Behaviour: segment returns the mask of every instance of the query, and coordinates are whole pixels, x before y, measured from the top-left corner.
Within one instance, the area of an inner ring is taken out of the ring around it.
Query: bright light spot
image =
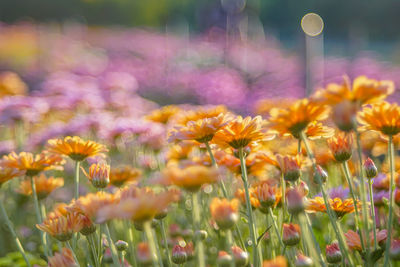
[[[324,23],[322,18],[317,14],[313,13],[309,13],[302,17],[301,24],[302,29],[305,33],[306,34],[310,36],[316,36],[322,33],[324,27]]]

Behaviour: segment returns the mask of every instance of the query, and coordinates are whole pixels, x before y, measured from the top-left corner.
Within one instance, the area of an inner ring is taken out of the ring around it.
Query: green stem
[[[283,172],[281,175],[281,192],[282,196],[281,199],[282,205],[281,222],[281,232],[283,235],[283,223],[285,222],[286,208],[286,181],[285,183]]]
[[[227,248],[231,256],[230,267],[235,267],[234,255],[232,249],[233,244],[233,240],[232,233],[230,229],[229,228],[226,232],[227,236],[227,244],[228,248]]]
[[[345,175],[345,177],[349,186],[350,193],[352,197],[355,209],[355,221],[357,233],[359,230],[359,213],[356,196],[353,187],[353,185],[350,172],[347,161],[346,161],[342,163],[343,171]],[[361,233],[360,238],[362,249],[362,251],[365,251],[365,244],[363,239],[364,239],[363,235]]]
[[[392,228],[393,224],[392,225],[393,219],[393,208],[395,184],[394,183],[394,175],[395,171],[394,166],[394,151],[393,140],[393,136],[389,135],[388,150],[389,159],[390,179],[390,184],[389,211],[389,215],[387,225],[388,233],[386,243],[386,250],[384,260],[384,266],[389,266],[389,255],[391,243]]]
[[[74,249],[73,249],[68,241],[66,241],[65,244],[68,249],[70,249],[70,251],[71,251],[75,261],[79,266],[79,262],[76,256]]]
[[[275,217],[273,213],[272,208],[269,208],[269,213],[272,220],[273,227],[278,239],[281,246],[281,248],[282,250],[285,246],[282,240],[280,232],[278,226],[276,222]]]
[[[8,216],[2,201],[0,201],[0,211],[3,218],[12,235],[17,248],[23,257],[28,267],[31,267],[31,265],[26,254],[22,245],[14,229],[13,225]]]
[[[167,257],[168,265],[168,266],[172,266],[172,262],[168,247],[168,242],[166,233],[164,220],[161,219],[160,222],[160,228],[165,249]]]
[[[153,266],[162,266],[159,264],[159,260],[161,259],[158,259],[157,254],[156,247],[152,231],[151,227],[151,223],[150,221],[146,221],[143,225],[144,226],[144,230],[148,241],[149,246],[153,264]]]
[[[253,254],[253,263],[255,267],[259,267],[262,262],[262,255],[258,255],[257,243],[256,230],[252,208],[250,199],[250,195],[248,185],[247,171],[245,161],[243,150],[243,148],[239,148],[239,157],[240,159],[242,176],[243,184],[245,191],[246,204],[248,219],[249,219],[250,237],[252,242]]]
[[[321,180],[319,179],[318,178],[318,183],[323,197],[328,216],[332,225],[334,231],[339,242],[340,249],[351,266],[354,266],[352,259],[349,255],[347,246],[342,235],[340,234],[337,223],[337,219],[336,214],[332,211],[328,198]],[[304,132],[301,132],[301,138],[305,146],[308,156],[310,159],[312,163],[314,170],[315,171],[316,171],[316,167],[315,158],[306,138]]]
[[[104,225],[105,233],[107,237],[108,242],[110,247],[113,263],[116,266],[121,266],[121,264],[120,264],[116,248],[114,243],[111,237],[111,236],[108,225],[107,223],[102,224]]]
[[[201,217],[199,203],[199,193],[197,192],[192,194],[192,199],[193,225],[194,223],[195,230],[201,230],[200,221],[201,223]],[[198,239],[197,241],[196,239],[196,247],[197,253],[198,265],[197,266],[201,267],[205,267],[205,262],[204,245],[202,240]]]
[[[315,236],[310,220],[307,214],[308,213],[304,213],[299,215],[300,225],[302,228],[304,224],[306,224],[308,228],[308,230],[312,238],[312,242],[314,243],[315,250],[311,249],[310,250],[316,252],[320,261],[321,266],[326,266],[324,259],[323,260],[321,249],[319,244]],[[307,245],[308,243],[309,248],[312,247],[309,240],[309,235],[305,236],[306,240]]]
[[[373,227],[374,243],[374,250],[376,250],[378,245],[377,242],[376,222],[376,220],[375,211],[373,195],[373,191],[372,187],[373,181],[372,179],[368,179],[369,189],[369,195],[371,206],[371,215],[373,223]]]
[[[76,200],[79,198],[79,184],[80,168],[80,161],[75,161],[75,175],[74,179],[75,178],[74,182],[75,188],[74,196]]]
[[[94,259],[95,263],[95,265],[96,267],[100,267],[100,266],[96,250],[95,243],[93,238],[93,234],[91,234],[86,236],[87,240],[88,243],[90,248],[91,248],[92,255]]]
[[[134,238],[133,227],[130,221],[128,223],[128,238],[130,249],[130,253],[131,263],[132,263],[134,267],[136,267],[136,263],[135,250]],[[168,249],[167,250],[168,252]]]
[[[157,253],[157,257],[159,260],[160,267],[164,267],[164,263],[163,262],[160,248],[155,231],[154,232],[152,228],[152,233],[155,240],[155,244]]]

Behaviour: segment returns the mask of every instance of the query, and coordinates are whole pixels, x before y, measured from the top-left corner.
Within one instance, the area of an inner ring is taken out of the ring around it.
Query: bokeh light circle
[[[304,15],[301,21],[301,26],[304,33],[310,36],[317,36],[322,33],[324,27],[324,23],[323,20],[318,14],[314,13],[309,13],[305,15]]]

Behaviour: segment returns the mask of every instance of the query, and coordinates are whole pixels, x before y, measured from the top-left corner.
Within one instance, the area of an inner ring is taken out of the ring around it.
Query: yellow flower
[[[48,267],[78,267],[78,263],[75,261],[73,253],[70,249],[66,248],[63,248],[61,252],[56,252],[53,257],[49,257],[48,262]]]
[[[400,131],[400,107],[396,103],[390,104],[386,102],[380,102],[369,107],[365,107],[358,115],[358,120],[362,126],[361,129],[364,130],[372,130],[380,132],[385,135],[397,135]]]
[[[229,146],[236,149],[243,148],[247,146],[255,143],[269,140],[273,139],[274,135],[265,132],[265,129],[262,128],[263,121],[261,117],[257,116],[253,118],[249,117],[243,119],[240,115],[236,119],[232,120],[225,126],[219,131],[218,131],[214,137],[213,142],[224,148]]]
[[[191,192],[195,192],[199,190],[203,184],[208,184],[217,182],[218,178],[218,172],[215,168],[198,165],[193,165],[185,168],[179,168],[175,166],[170,166],[163,170],[162,175],[163,179],[168,183],[175,185]]]
[[[333,128],[326,126],[325,126],[321,123],[314,121],[308,125],[305,131],[305,135],[310,139],[313,140],[321,138],[329,138],[333,136],[335,131]]]
[[[16,73],[12,72],[2,72],[0,75],[0,97],[2,97],[8,95],[25,95],[27,91],[27,86]]]
[[[353,140],[351,134],[340,133],[335,137],[333,137],[327,141],[327,143],[331,152],[334,157],[338,162],[342,162],[346,161],[350,159],[352,155],[352,146]]]
[[[129,182],[134,182],[139,180],[142,174],[142,170],[128,166],[121,166],[116,168],[111,168],[110,173],[110,184],[119,187]]]
[[[84,196],[79,197],[78,200],[72,202],[66,209],[72,212],[76,212],[81,213],[85,215],[91,219],[91,220],[96,221],[96,216],[99,210],[103,207],[109,205],[113,203],[118,202],[118,200],[115,195],[107,193],[102,191],[99,191],[95,193],[90,193]]]
[[[208,118],[211,118],[216,117],[221,114],[225,114],[229,112],[228,111],[226,107],[221,105],[219,106],[201,106],[194,109],[188,110],[184,112],[180,113],[178,113],[176,118],[175,123],[182,126],[186,125],[189,121],[196,121]]]
[[[145,116],[145,119],[155,122],[165,124],[167,124],[170,120],[173,117],[179,112],[182,110],[178,107],[174,105],[168,105],[170,106],[165,106],[158,109],[152,111],[149,115]]]
[[[326,105],[322,105],[314,101],[311,101],[307,99],[302,99],[297,101],[292,105],[286,109],[276,108],[272,109],[270,113],[269,124],[270,129],[275,131],[282,135],[286,135],[290,134],[296,138],[299,138],[301,132],[306,129],[309,124],[315,121],[322,121],[328,117],[329,109]]]
[[[297,99],[291,98],[268,98],[266,99],[262,99],[256,102],[254,110],[254,113],[262,115],[264,118],[269,117],[269,116],[271,109],[279,107],[280,108],[287,108],[291,106],[296,100]]]
[[[394,82],[386,80],[378,81],[379,80],[370,79],[365,76],[358,76],[353,82],[352,86],[349,79],[346,75],[342,84],[336,84],[334,83],[328,84],[327,88],[317,91],[314,97],[316,100],[320,101],[325,104],[334,105],[338,104],[343,101],[347,100],[353,102],[357,102],[359,105],[375,103],[381,101],[394,92]]]
[[[22,171],[26,171],[26,176],[33,176],[38,174],[42,171],[54,169],[62,170],[63,169],[61,165],[65,163],[62,157],[55,155],[47,154],[43,152],[35,155],[31,153],[27,152],[21,152],[17,154],[13,152],[8,155],[4,156],[3,157],[0,163],[3,166],[9,168],[14,168]]]
[[[0,188],[1,186],[1,185],[9,180],[13,179],[13,178],[25,175],[25,171],[23,170],[13,169],[15,168],[0,167]]]
[[[260,206],[260,202],[258,198],[257,197],[255,188],[251,187],[249,188],[250,200],[251,206],[254,208],[259,208]],[[246,205],[245,190],[243,189],[238,188],[234,194],[236,198],[238,198],[243,205]]]
[[[97,222],[101,223],[111,219],[128,219],[139,223],[150,220],[155,216],[163,212],[172,202],[177,201],[179,196],[177,195],[176,191],[167,191],[156,194],[149,188],[141,188],[133,187],[129,190],[129,194],[125,194],[125,196],[120,198],[120,202],[115,202],[100,208],[97,215]]]
[[[45,232],[60,241],[67,241],[72,238],[72,234],[79,232],[83,227],[83,216],[77,212],[69,212],[64,215],[59,213],[51,212],[47,217],[41,224],[37,224],[36,227],[40,230]]]
[[[52,192],[56,189],[62,187],[64,184],[64,179],[62,178],[57,178],[51,177],[47,178],[44,174],[41,174],[41,175],[33,178],[35,183],[36,189],[38,196],[39,199],[43,199],[45,198]],[[32,192],[31,181],[28,179],[21,182],[17,190],[16,191],[21,194],[29,196],[33,193]]]
[[[184,126],[176,126],[170,131],[168,141],[171,142],[185,140],[194,140],[200,143],[206,143],[211,141],[216,133],[220,129],[228,123],[228,115],[224,114],[220,114],[215,117],[201,119],[194,121],[190,121]]]
[[[346,242],[348,246],[351,250],[362,251],[362,247],[360,238],[359,234],[351,230],[348,230],[348,232],[343,234],[346,238]],[[387,231],[386,229],[382,230],[377,230],[377,243],[380,244],[386,240],[387,236]],[[372,230],[369,234],[369,242],[371,247],[373,246],[374,242],[374,234]],[[366,241],[364,238],[364,243],[366,243]]]
[[[346,214],[354,212],[355,208],[354,203],[352,199],[345,199],[343,200],[339,198],[335,198],[333,199],[329,199],[330,206],[332,210],[336,213],[337,218],[341,218]],[[307,200],[307,204],[306,211],[309,212],[325,212],[326,214],[326,208],[323,197],[316,197],[313,199],[309,199]],[[359,203],[356,204],[359,205]]]
[[[48,141],[47,148],[49,152],[56,154],[65,155],[76,161],[81,161],[88,157],[95,156],[108,151],[104,145],[97,143],[93,141],[85,141],[77,136],[72,137],[68,136],[63,139],[52,139]]]
[[[82,167],[82,171],[91,182],[94,187],[99,188],[104,188],[109,184],[110,180],[110,167],[108,164],[104,163],[94,163],[96,164],[92,164],[89,168],[89,172],[87,173]]]
[[[234,226],[235,222],[238,220],[239,216],[239,208],[240,202],[238,199],[234,199],[230,200],[226,199],[213,198],[210,205],[210,210],[211,216],[215,221],[221,229],[228,229]]]
[[[178,144],[176,144],[170,147],[167,152],[166,156],[166,160],[169,162],[176,162],[190,158],[189,157],[189,156],[196,146],[197,143],[197,145],[199,144],[194,141],[183,141]]]

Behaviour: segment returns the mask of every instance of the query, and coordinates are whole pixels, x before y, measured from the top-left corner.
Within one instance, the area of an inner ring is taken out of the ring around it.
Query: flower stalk
[[[158,221],[160,221],[160,227],[163,243],[163,245],[165,249],[167,257],[168,266],[172,266],[172,263],[170,253],[168,253],[168,242],[165,228],[165,224],[163,219],[162,219]]]
[[[74,182],[75,188],[74,195],[75,199],[78,199],[79,197],[79,188],[80,172],[80,161],[75,161],[75,173]]]
[[[107,223],[104,223],[105,234],[106,234],[109,245],[110,246],[111,254],[114,266],[121,266],[121,265],[119,261],[118,254],[114,243],[111,237],[111,235]]]
[[[201,217],[199,203],[199,193],[197,192],[192,194],[192,203],[193,221],[195,229],[196,230],[200,230]],[[196,241],[196,246],[197,256],[198,266],[201,267],[205,267],[205,261],[204,246],[203,241],[199,237]]]
[[[143,225],[144,229],[149,245],[153,266],[161,266],[159,263],[160,260],[157,256],[157,251],[155,242],[152,229],[151,228],[151,223],[150,221],[146,221]]]
[[[394,182],[394,175],[395,171],[394,166],[394,153],[393,136],[389,134],[388,149],[389,162],[390,176],[390,185],[389,208],[389,212],[387,229],[388,231],[386,243],[386,248],[384,260],[384,266],[389,266],[389,254],[391,245],[392,225],[393,218],[394,196],[395,185]]]

